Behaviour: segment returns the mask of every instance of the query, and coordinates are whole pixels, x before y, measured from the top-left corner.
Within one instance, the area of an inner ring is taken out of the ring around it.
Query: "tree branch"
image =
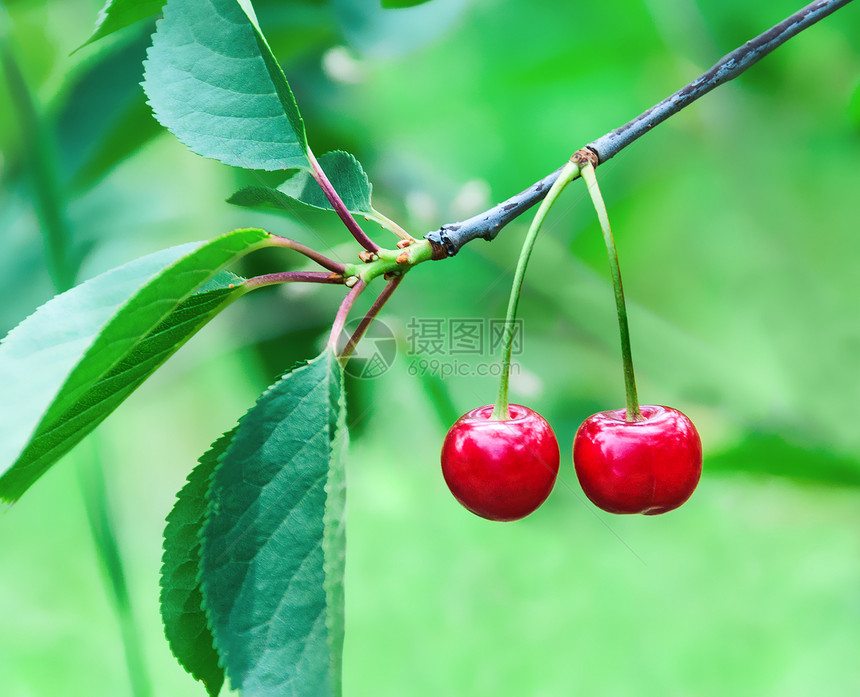
[[[783,21],[722,58],[707,72],[626,124],[589,143],[587,147],[596,154],[600,163],[605,162],[657,125],[686,107],[718,86],[735,78],[786,41],[853,0],[816,0]],[[477,238],[493,240],[502,228],[544,198],[561,171],[560,167],[525,190],[488,210],[462,222],[447,224],[425,236],[434,247],[434,259],[456,254],[463,245]]]
[[[652,128],[720,85],[735,78],[775,49],[805,29],[849,3],[852,0],[819,0],[810,4],[762,34],[725,56],[708,71],[692,82],[628,123],[594,141],[587,146],[597,154],[600,163],[605,162]]]
[[[521,215],[544,198],[562,170],[561,167],[527,189],[486,211],[461,222],[443,225],[439,230],[428,233],[425,237],[433,245],[433,259],[440,259],[455,255],[463,245],[477,238],[492,241],[503,227]]]

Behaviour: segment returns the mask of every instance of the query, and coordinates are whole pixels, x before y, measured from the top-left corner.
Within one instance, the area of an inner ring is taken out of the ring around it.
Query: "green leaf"
[[[332,206],[309,171],[301,170],[275,189],[269,187],[257,186],[247,187],[232,195],[227,201],[236,205],[248,207],[265,207],[289,210],[293,200],[316,209],[334,210]],[[325,154],[318,159],[320,165],[350,212],[371,217],[376,215],[371,203],[372,186],[360,164],[351,154],[341,151],[333,151]]]
[[[218,694],[224,682],[224,676],[204,608],[202,590],[199,579],[201,560],[201,533],[205,518],[208,491],[212,475],[219,459],[229,445],[236,429],[220,437],[201,458],[178,495],[172,511],[168,516],[165,530],[160,602],[166,638],[178,663],[196,679],[203,682],[212,697]]]
[[[423,4],[430,1],[428,0],[381,0],[381,6],[385,9],[394,9],[411,7]]]
[[[139,21],[158,14],[164,4],[164,0],[107,0],[106,4],[99,13],[93,33],[77,50],[106,36],[133,24]]]
[[[98,51],[97,55],[86,61],[82,71],[77,72],[64,91],[60,108],[51,114],[52,126],[56,133],[62,182],[77,193],[90,188],[117,164],[125,160],[151,138],[163,131],[153,117],[139,84],[142,71],[142,63],[151,40],[152,31],[145,32],[142,26],[139,31],[130,32],[127,40],[113,42]]]
[[[285,375],[269,389],[243,418],[213,477],[203,545],[202,580],[205,603],[217,649],[233,689],[239,689],[245,697],[337,697],[341,694],[340,679],[343,636],[344,476],[341,455],[347,437],[341,368],[330,349],[314,360]]]
[[[157,119],[194,153],[232,165],[249,169],[276,170],[310,167],[304,126],[288,84],[251,12],[234,0],[167,0],[145,63],[144,88]]]
[[[247,289],[231,274],[211,280],[222,267],[256,248],[266,246],[271,236],[262,230],[238,230],[209,242],[190,243],[152,254],[105,273],[52,299],[9,333],[0,345],[0,383],[4,399],[0,405],[0,498],[15,500],[50,467],[94,428],[204,324]]]

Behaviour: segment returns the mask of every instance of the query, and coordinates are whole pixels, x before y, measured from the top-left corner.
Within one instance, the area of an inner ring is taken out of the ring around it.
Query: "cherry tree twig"
[[[599,163],[605,162],[657,125],[686,107],[718,86],[735,78],[785,42],[853,0],[817,0],[722,58],[707,72],[626,124],[593,141],[586,146],[597,155]],[[492,240],[502,228],[544,198],[561,172],[559,168],[525,190],[488,210],[462,222],[446,224],[425,236],[434,248],[434,259],[455,255],[463,245],[477,238]]]

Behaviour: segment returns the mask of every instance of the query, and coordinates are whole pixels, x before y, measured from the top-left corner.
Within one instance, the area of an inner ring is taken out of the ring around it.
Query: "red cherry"
[[[691,496],[699,481],[702,467],[702,448],[699,434],[687,416],[673,408],[649,405],[641,407],[643,421],[627,422],[625,409],[597,413],[585,420],[576,433],[573,449],[574,466],[580,483],[586,495],[594,504],[608,512],[622,514],[639,513],[650,515],[665,513],[680,506]]]
[[[466,508],[477,515],[490,520],[509,521],[520,519],[530,514],[542,504],[552,490],[559,469],[559,450],[556,438],[549,424],[536,412],[523,406],[511,404],[508,408],[512,419],[501,421],[490,419],[494,406],[488,405],[467,412],[451,427],[443,443],[441,458],[443,476],[454,497]]]

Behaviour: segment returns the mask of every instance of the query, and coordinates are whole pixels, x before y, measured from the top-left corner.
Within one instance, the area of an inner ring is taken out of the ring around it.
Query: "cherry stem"
[[[370,325],[384,306],[403,279],[402,274],[392,278],[385,287],[362,320],[350,338],[340,355],[340,359],[342,363],[346,362],[352,354],[356,346],[363,336]]]
[[[526,269],[533,248],[543,223],[549,211],[567,184],[580,174],[580,164],[571,160],[562,169],[540,206],[532,222],[523,245],[516,268],[507,310],[504,328],[503,347],[503,364],[498,395],[490,420],[502,421],[510,419],[508,395],[513,341],[515,336],[515,320],[518,303]]]
[[[279,284],[294,282],[303,282],[327,284],[344,284],[344,278],[341,274],[325,272],[303,271],[293,271],[289,272],[280,272],[253,277],[246,280],[243,285],[247,288],[250,289]]]
[[[329,258],[305,245],[290,239],[276,235],[272,235],[272,243],[276,246],[282,247],[296,251],[309,258],[324,268],[339,274],[344,274],[345,270],[345,265]]]
[[[347,294],[339,307],[334,320],[330,336],[327,345],[329,349],[336,350],[337,340],[344,327],[347,317],[355,301],[368,284],[363,280],[359,279]]]
[[[355,239],[365,250],[375,253],[380,248],[365,233],[347,209],[345,205],[316,159],[309,147],[307,153],[311,168],[311,173],[321,188],[324,194],[344,224]]]
[[[596,178],[594,168],[590,162],[585,162],[580,173],[585,181],[602,229],[608,257],[616,304],[620,335],[626,396],[626,422],[643,421],[638,399],[633,366],[626,307],[617,252],[606,209]]]

